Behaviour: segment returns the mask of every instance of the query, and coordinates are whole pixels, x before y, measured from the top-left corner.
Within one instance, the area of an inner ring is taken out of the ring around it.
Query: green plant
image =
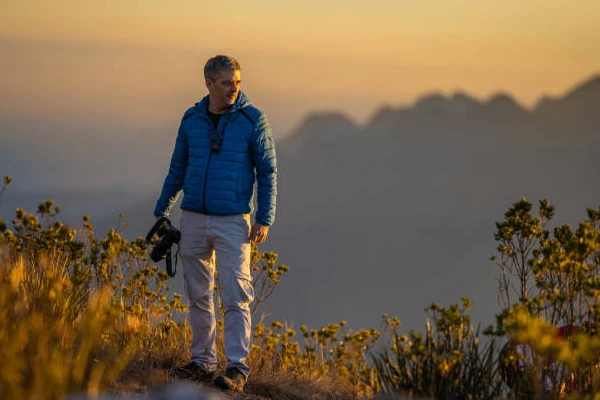
[[[466,298],[462,298],[462,307],[456,304],[444,309],[435,303],[426,309],[429,314],[425,334],[417,333],[411,330],[408,336],[399,332],[400,321],[396,318],[389,319],[385,313],[383,316],[387,329],[391,330],[391,344],[374,358],[375,369],[382,388],[388,393],[405,394],[412,396],[431,396],[438,399],[494,399],[500,397],[501,391],[497,378],[496,355],[496,340],[492,339],[481,343],[479,330],[473,330],[468,312],[471,302]]]
[[[255,296],[251,311],[252,315],[256,313],[262,303],[272,295],[277,285],[279,284],[281,276],[289,271],[289,267],[284,264],[277,264],[278,254],[271,252],[266,252],[260,253],[256,244],[252,243],[251,262],[251,269],[253,277],[253,281]]]
[[[368,396],[379,390],[374,370],[368,361],[371,347],[379,340],[380,332],[373,328],[344,332],[345,321],[335,324],[330,324],[319,329],[310,329],[303,324],[300,328],[302,335],[302,342],[295,340],[297,332],[278,321],[272,321],[269,327],[263,321],[254,326],[254,342],[250,361],[252,366],[259,374],[281,378],[286,376],[309,381],[329,380],[347,389],[356,396]]]
[[[551,232],[548,228],[554,215],[554,209],[545,199],[539,202],[538,216],[532,216],[532,204],[525,198],[511,206],[505,215],[505,220],[497,225],[496,239],[499,243],[498,250],[500,256],[493,258],[500,270],[500,292],[502,303],[505,307],[497,317],[497,334],[509,336],[509,342],[502,354],[500,362],[504,368],[511,371],[507,385],[512,392],[522,398],[559,398],[570,393],[590,393],[591,388],[596,387],[598,363],[599,359],[592,354],[584,362],[570,363],[550,351],[555,345],[566,350],[565,343],[575,344],[576,336],[563,337],[543,335],[538,331],[539,341],[534,340],[535,335],[524,336],[515,329],[515,318],[519,321],[531,321],[534,326],[539,326],[539,320],[555,329],[561,326],[564,332],[576,332],[594,336],[598,334],[600,287],[600,209],[587,209],[588,219],[579,223],[577,229],[565,224],[556,226]],[[541,341],[547,344],[542,348],[536,345]]]

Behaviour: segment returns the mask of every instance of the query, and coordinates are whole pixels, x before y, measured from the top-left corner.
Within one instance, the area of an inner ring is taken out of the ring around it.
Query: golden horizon
[[[512,1],[434,0],[413,3],[382,0],[366,5],[357,0],[320,2],[308,0],[298,5],[265,0],[260,3],[234,2],[227,7],[186,0],[174,5],[168,2],[106,1],[101,4],[88,0],[73,3],[67,0],[53,2],[5,0],[0,6],[0,43],[5,61],[0,67],[0,114],[19,115],[35,109],[42,113],[142,114],[150,108],[163,119],[206,93],[200,74],[204,60],[217,53],[231,54],[241,60],[244,89],[272,115],[277,113],[288,125],[311,110],[332,109],[343,111],[362,121],[381,105],[408,105],[427,92],[438,91],[447,95],[460,90],[482,101],[502,91],[530,109],[542,96],[559,96],[600,70],[600,34],[600,2],[582,0],[575,5],[565,0],[516,2]]]

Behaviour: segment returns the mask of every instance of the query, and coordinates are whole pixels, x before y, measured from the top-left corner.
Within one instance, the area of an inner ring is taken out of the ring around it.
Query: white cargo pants
[[[218,282],[224,310],[225,352],[228,362],[227,368],[236,368],[247,376],[251,373],[246,361],[250,347],[251,325],[250,304],[255,296],[251,282],[250,267],[250,216],[246,214],[223,216],[208,215],[182,210],[180,226],[182,235],[179,255],[184,271],[184,284],[189,303],[189,319],[193,334],[191,350],[191,360],[210,370],[215,370],[217,366],[216,347],[216,327],[214,297],[215,279],[215,264],[218,272]]]

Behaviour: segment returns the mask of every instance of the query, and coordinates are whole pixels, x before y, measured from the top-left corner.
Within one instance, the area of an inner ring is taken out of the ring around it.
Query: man
[[[213,301],[215,266],[217,270],[221,297],[224,309],[225,341],[225,353],[228,362],[224,374],[215,378],[215,384],[222,389],[242,391],[250,372],[246,362],[250,345],[251,327],[250,304],[254,296],[250,272],[250,241],[260,244],[265,241],[274,219],[276,194],[276,154],[270,126],[264,113],[252,105],[249,99],[240,89],[241,77],[239,64],[234,58],[220,55],[208,60],[204,69],[205,81],[209,94],[183,115],[168,173],[154,212],[155,217],[168,216],[182,189],[185,195],[182,201],[180,256],[184,271],[184,282],[189,302],[189,318],[193,334],[190,363],[174,370],[175,376],[184,379],[212,379],[217,367],[215,310]],[[257,189],[257,207],[254,224],[250,227],[250,215],[255,181]]]

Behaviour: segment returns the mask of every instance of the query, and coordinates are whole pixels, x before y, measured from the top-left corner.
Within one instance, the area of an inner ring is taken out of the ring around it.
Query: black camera
[[[175,275],[175,271],[172,270],[171,265],[171,248],[174,244],[178,244],[181,238],[181,234],[179,230],[173,227],[169,219],[165,217],[161,217],[155,224],[146,236],[146,242],[154,245],[150,253],[151,261],[158,262],[164,258],[166,258],[168,274],[172,277]],[[160,239],[154,242],[152,240],[155,234]]]

